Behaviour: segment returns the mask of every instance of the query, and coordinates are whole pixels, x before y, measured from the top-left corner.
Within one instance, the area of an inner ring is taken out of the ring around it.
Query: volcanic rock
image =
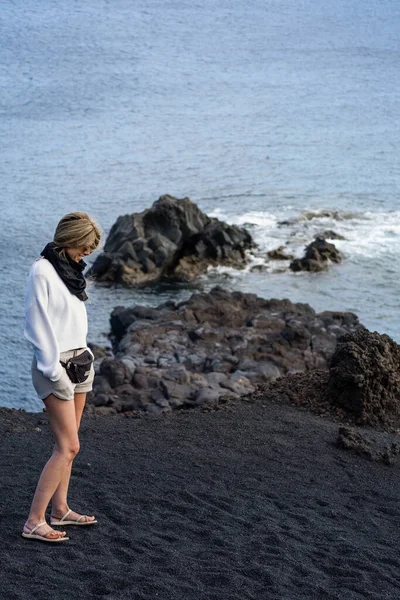
[[[391,433],[400,434],[400,346],[387,335],[369,331],[361,325],[352,331],[341,335],[331,322],[331,314],[321,313],[317,316],[323,320],[325,325],[338,335],[338,340],[327,366],[300,372],[288,371],[284,377],[258,385],[256,392],[252,396],[264,402],[274,402],[294,404],[322,416],[327,416],[345,423],[371,427]],[[345,429],[340,438],[340,445],[345,448],[358,448],[361,453],[368,454],[368,444],[359,433],[353,435],[350,430]],[[391,457],[400,453],[400,444],[395,447],[381,448],[375,452],[378,460],[391,461]],[[318,348],[318,344],[312,346],[315,352]],[[337,317],[343,313],[335,313]],[[324,350],[330,352],[327,346]],[[349,326],[351,321],[346,321]]]
[[[198,405],[216,406],[220,398],[235,397],[253,392],[259,384],[272,381],[289,373],[308,372],[317,369],[328,369],[328,363],[336,347],[337,339],[360,326],[356,314],[332,312],[316,313],[309,305],[276,299],[265,300],[254,295],[227,291],[217,286],[209,293],[193,294],[189,300],[175,304],[171,301],[149,310],[139,306],[128,308],[116,307],[111,316],[112,333],[114,337],[114,358],[105,357],[95,377],[93,393],[88,395],[88,401],[99,403],[95,398],[99,393],[103,398],[113,398],[112,406],[118,407],[115,397],[122,403],[121,408],[135,396],[134,408],[149,410],[149,406],[156,404],[164,411]]]
[[[87,274],[99,282],[113,282],[130,286],[143,285],[154,282],[170,280],[188,282],[206,272],[209,266],[223,265],[242,269],[247,262],[246,250],[256,246],[250,235],[245,229],[229,225],[206,215],[188,198],[178,199],[166,194],[159,198],[150,209],[129,215],[120,216],[112,227],[104,247],[104,252],[100,254]]]
[[[317,238],[306,247],[304,257],[300,259],[295,259],[290,265],[290,269],[295,272],[303,270],[307,271],[316,272],[326,269],[331,261],[337,263],[341,261],[341,255],[334,245],[329,243],[322,237],[315,237]]]
[[[358,423],[370,425],[396,428],[400,426],[400,346],[387,335],[361,329],[347,334],[340,339],[330,362],[327,398],[332,404],[340,407],[356,417]]]

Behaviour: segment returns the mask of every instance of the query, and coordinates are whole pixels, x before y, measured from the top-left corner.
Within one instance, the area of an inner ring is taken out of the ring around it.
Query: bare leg
[[[69,510],[67,499],[69,485],[72,468],[72,461],[65,471],[61,480],[56,490],[53,495],[51,502],[52,509],[51,510],[51,515],[57,518],[61,518]],[[74,395],[75,416],[77,431],[79,430],[82,415],[86,400],[86,393],[78,393]],[[68,517],[73,520],[77,519],[81,516],[79,513],[71,512]],[[95,516],[87,516],[84,520],[85,521],[95,520]]]
[[[69,401],[64,401],[51,394],[44,401],[49,417],[50,423],[55,439],[55,444],[53,453],[43,469],[36,488],[29,515],[23,530],[27,533],[40,522],[45,521],[45,512],[50,500],[61,481],[66,471],[70,466],[74,458],[79,451],[79,443],[74,404]],[[44,535],[53,530],[46,524],[36,530],[37,534]],[[63,537],[66,532],[56,532],[51,537]]]

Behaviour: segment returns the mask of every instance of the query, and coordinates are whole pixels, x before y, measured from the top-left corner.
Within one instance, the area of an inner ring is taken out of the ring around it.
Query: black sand
[[[1,437],[1,598],[12,600],[37,598],[41,600],[76,599],[190,600],[303,599],[307,600],[400,599],[400,471],[398,461],[389,467],[336,447],[338,424],[291,406],[236,401],[228,408],[211,414],[194,410],[151,418],[95,417],[84,416],[81,432],[82,449],[75,461],[71,483],[70,504],[75,510],[96,514],[99,524],[90,528],[68,527],[70,541],[56,546],[23,539],[20,535],[39,474],[51,451],[52,443],[46,415],[32,415],[0,409]]]

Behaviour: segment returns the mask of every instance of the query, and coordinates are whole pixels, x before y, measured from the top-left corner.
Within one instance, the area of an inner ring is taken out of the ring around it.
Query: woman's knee
[[[60,445],[56,444],[54,450],[58,453],[62,455],[68,462],[72,462],[75,457],[78,453],[80,449],[80,444],[78,439],[74,440],[70,440]]]
[[[69,452],[73,459],[79,453],[80,449],[80,445],[79,440],[78,440],[70,445],[69,446]]]

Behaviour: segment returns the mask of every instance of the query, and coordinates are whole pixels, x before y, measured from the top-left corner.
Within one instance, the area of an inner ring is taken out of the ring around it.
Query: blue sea
[[[179,300],[217,284],[258,295],[308,303],[315,309],[353,311],[368,328],[386,333],[400,343],[399,307],[400,185],[398,110],[400,103],[400,5],[398,0],[204,0],[200,3],[162,0],[65,0],[0,0],[0,99],[1,239],[0,342],[3,352],[0,362],[0,405],[38,411],[42,408],[30,381],[31,349],[23,336],[23,301],[29,268],[53,233],[58,220],[67,212],[81,209],[96,218],[106,236],[119,215],[145,210],[164,193],[191,198],[206,214],[247,227],[259,245],[246,270],[216,269],[191,286],[168,287],[137,291],[89,286],[89,341],[109,345],[109,316],[113,306],[140,303],[154,306],[168,298]],[[298,257],[315,233],[331,228],[346,239],[335,243],[345,257],[342,263],[321,274],[291,273],[279,263],[269,263],[265,271],[254,270],[267,251],[283,244]]]

